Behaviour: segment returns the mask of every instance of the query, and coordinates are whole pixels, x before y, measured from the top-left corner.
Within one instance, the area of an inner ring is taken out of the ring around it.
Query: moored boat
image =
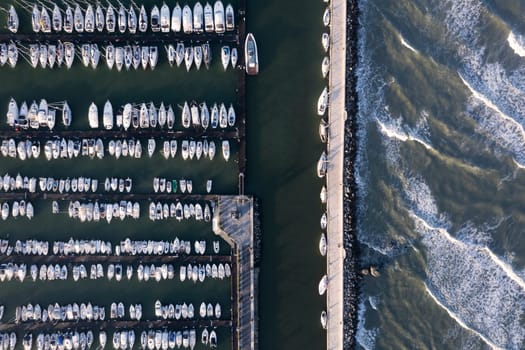
[[[259,70],[259,66],[258,55],[257,45],[254,37],[252,33],[248,33],[245,43],[245,56],[244,54],[245,59],[246,73],[249,75],[254,75],[258,74]]]

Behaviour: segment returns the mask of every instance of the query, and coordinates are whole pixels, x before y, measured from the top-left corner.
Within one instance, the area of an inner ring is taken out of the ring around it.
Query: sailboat
[[[71,125],[72,117],[72,113],[70,108],[67,102],[65,102],[63,106],[62,113],[62,121],[64,125],[64,126],[68,127]]]
[[[133,4],[131,4],[129,9],[128,12],[128,29],[131,34],[135,34],[137,30],[137,18]]]
[[[233,31],[235,27],[235,23],[234,12],[233,8],[231,4],[226,5],[225,14],[226,30],[229,31]]]
[[[202,51],[202,47],[199,45],[198,45],[193,48],[194,50],[194,59],[197,70],[199,70],[202,63],[202,57],[203,59]]]
[[[230,154],[230,145],[228,140],[223,140],[222,143],[222,150],[223,158],[227,161],[229,160]]]
[[[60,32],[62,31],[63,21],[61,10],[59,8],[56,4],[54,4],[52,12],[52,27],[55,32]]]
[[[85,23],[83,14],[82,10],[78,4],[76,4],[74,12],[74,28],[76,32],[81,33],[84,31],[84,25]]]
[[[113,33],[115,32],[116,24],[116,20],[115,11],[112,5],[110,3],[106,11],[106,28],[109,33]]]
[[[328,90],[326,86],[319,97],[317,105],[317,112],[319,116],[323,116],[326,112],[326,111],[328,104]]]
[[[238,58],[237,47],[236,49],[235,47],[231,49],[231,62],[232,68],[236,69],[235,68],[237,64]]]
[[[89,4],[86,10],[85,17],[85,22],[84,27],[85,31],[90,33],[94,32],[95,28],[95,16],[92,5],[90,4]]]
[[[8,12],[8,18],[7,25],[9,30],[13,33],[17,33],[19,25],[19,19],[15,9],[13,5],[10,5]]]
[[[226,71],[230,62],[230,47],[228,46],[223,46],[221,49],[221,59],[223,67],[224,70]]]
[[[117,20],[119,32],[121,33],[125,33],[127,28],[127,18],[126,11],[123,5],[121,3],[118,12],[118,16]]]
[[[100,4],[97,4],[95,12],[95,26],[98,32],[102,32],[105,26],[105,18],[104,13]]]
[[[143,5],[142,5],[139,12],[139,26],[138,28],[140,32],[146,32],[147,30],[148,24],[148,20],[147,13]]]
[[[90,128],[98,128],[99,126],[98,113],[98,109],[96,105],[92,102],[89,108],[88,119]]]

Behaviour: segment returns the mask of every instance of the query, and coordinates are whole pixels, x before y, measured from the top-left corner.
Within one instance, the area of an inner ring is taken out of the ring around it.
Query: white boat
[[[160,30],[160,13],[158,7],[155,5],[154,5],[151,11],[151,17],[150,15],[151,25],[151,30],[154,32],[159,32]]]
[[[191,115],[189,106],[187,102],[185,101],[182,111],[181,118],[182,124],[184,128],[189,128],[191,123]]]
[[[179,32],[181,31],[182,23],[182,11],[180,6],[177,1],[172,12],[171,19],[171,30],[174,32]]]
[[[321,67],[321,70],[323,78],[326,78],[328,74],[330,65],[330,61],[328,56],[325,56],[323,59]]]
[[[191,46],[185,48],[184,59],[187,72],[188,71],[190,70],[193,63],[194,57],[194,48]]]
[[[327,314],[325,310],[324,310],[321,312],[320,321],[323,329],[326,329],[327,323]]]
[[[215,330],[213,330],[210,332],[209,339],[209,343],[211,348],[216,348],[217,346],[217,336]]]
[[[67,6],[64,15],[64,17],[63,28],[66,33],[71,33],[73,32],[74,24],[74,17],[72,8],[68,5]]]
[[[125,33],[127,28],[127,18],[126,11],[123,5],[121,3],[119,8],[117,20],[119,32],[121,33]]]
[[[231,55],[229,46],[222,46],[221,51],[221,60],[223,67],[224,70],[226,71],[229,65],[230,61],[230,55]]]
[[[17,33],[19,25],[19,19],[15,9],[11,4],[8,11],[8,16],[7,25],[8,29],[13,33]]]
[[[215,306],[215,317],[218,319],[220,319],[221,315],[221,307],[219,303],[218,302]]]
[[[74,12],[74,28],[77,33],[82,33],[84,30],[84,23],[85,25],[84,16],[82,10],[78,4],[76,4]]]
[[[203,103],[200,104],[200,119],[202,127],[206,130],[209,126],[210,119],[209,112],[207,105],[204,101]]]
[[[150,123],[150,127],[155,128],[157,124],[158,120],[158,114],[155,106],[152,101],[151,103],[150,101],[149,108],[149,113]]]
[[[105,49],[105,55],[107,67],[111,70],[113,68],[115,61],[115,47],[110,43]]]
[[[122,68],[124,64],[124,48],[122,47],[116,47],[115,50],[115,65],[117,69],[117,71],[121,71]]]
[[[148,27],[148,18],[147,13],[143,5],[142,4],[139,12],[138,27],[138,28],[140,32],[146,32]]]
[[[32,10],[32,28],[35,33],[38,33],[40,30],[40,22],[41,24],[40,17],[40,12],[36,4],[34,4]]]
[[[168,127],[170,130],[173,128],[175,121],[175,117],[172,106],[170,104],[168,107],[167,114],[167,118],[166,122]]]
[[[210,121],[211,127],[215,129],[216,128],[218,127],[219,119],[219,109],[216,103],[214,103],[213,107],[212,105]]]
[[[259,70],[259,66],[258,55],[257,45],[254,37],[252,33],[248,33],[245,43],[245,50],[246,72],[249,75],[257,75]]]
[[[105,331],[100,331],[99,336],[99,344],[102,350],[104,349],[107,341],[107,336]]]
[[[40,45],[39,54],[39,60],[41,67],[45,69],[47,65],[48,59],[48,49],[47,45],[43,44]]]
[[[110,4],[109,3],[106,12],[106,30],[110,33],[114,33],[116,28],[117,22],[114,7]]]
[[[88,67],[90,63],[91,50],[91,46],[88,44],[82,44],[81,47],[81,52],[82,64],[86,67]],[[41,53],[43,51],[41,46]]]
[[[202,57],[203,59],[202,51],[202,47],[199,45],[198,45],[193,48],[194,50],[194,60],[197,70],[199,70],[202,63]]]
[[[320,198],[322,204],[326,203],[327,199],[327,190],[325,186],[323,184],[323,186],[320,193]]]
[[[94,32],[95,28],[95,14],[93,8],[91,4],[89,4],[86,10],[85,16],[85,20],[84,29],[86,32],[90,33]]]
[[[8,51],[7,55],[8,59],[8,62],[11,68],[15,68],[18,60],[18,50],[16,45],[12,42],[8,44]]]
[[[233,31],[235,27],[235,19],[234,12],[233,8],[231,4],[228,4],[226,7],[225,12],[225,16],[226,30],[229,31]]]
[[[228,123],[227,109],[226,108],[224,104],[225,103],[221,103],[219,110],[219,126],[222,128],[226,128]]]
[[[70,42],[65,42],[64,45],[64,55],[66,66],[69,70],[70,69],[74,60],[75,55],[75,51],[74,44]]]
[[[213,7],[208,3],[210,2],[206,2],[206,4],[204,7],[203,13],[204,21],[204,28],[207,33],[213,32],[214,30],[214,20]]]
[[[158,123],[159,127],[163,128],[166,123],[167,119],[167,112],[163,102],[162,101],[158,111]]]
[[[8,105],[7,120],[7,124],[10,126],[14,126],[16,121],[18,120],[19,114],[19,110],[18,106],[16,102],[13,98],[11,98]]]
[[[151,69],[155,69],[156,66],[158,61],[158,50],[157,46],[150,46],[149,49],[149,62]]]
[[[220,34],[225,32],[225,20],[224,7],[222,1],[219,0],[215,2],[214,7],[214,24],[215,32]]]
[[[228,140],[223,140],[222,143],[222,150],[223,158],[227,161],[229,160],[230,154],[230,145]]]
[[[72,117],[72,113],[70,108],[67,102],[65,102],[62,109],[62,121],[64,126],[68,127],[71,125]]]
[[[214,141],[210,141],[209,146],[208,155],[210,160],[213,160],[214,157],[216,152],[216,148],[215,143]]]
[[[187,159],[189,156],[189,141],[187,140],[183,140],[181,144],[181,151],[183,159],[183,160],[187,160]],[[182,192],[184,192],[186,187],[186,181],[181,180],[181,184],[180,182]]]
[[[323,22],[324,26],[329,26],[330,22],[330,12],[329,7],[327,7],[324,12],[323,15]]]
[[[317,164],[317,174],[319,178],[323,178],[326,174],[327,166],[327,158],[326,153],[327,152],[323,151]]]
[[[207,69],[209,69],[211,64],[212,55],[211,53],[211,49],[209,43],[205,43],[202,45],[203,59]]]
[[[327,226],[327,216],[326,211],[322,216],[320,220],[320,223],[321,229],[325,230]]]
[[[326,143],[328,139],[328,133],[329,129],[328,124],[324,119],[321,119],[319,126],[319,132],[320,140],[324,143]]]
[[[328,280],[327,279],[327,275],[324,275],[320,281],[318,287],[319,296],[320,295],[324,295],[325,291],[326,292]]]
[[[238,56],[237,47],[236,49],[235,47],[231,49],[231,62],[232,68],[234,68],[235,70],[238,60]]]
[[[42,8],[40,18],[40,31],[44,33],[50,33],[52,29],[51,17],[50,17],[48,12],[46,8],[43,5]]]
[[[319,250],[322,256],[325,256],[327,251],[327,246],[326,235],[323,233],[322,233],[320,238],[319,245]]]
[[[98,109],[96,105],[92,102],[89,108],[88,117],[89,124],[90,128],[98,128],[99,126],[98,113]]]
[[[318,99],[317,108],[317,112],[319,116],[323,116],[326,112],[326,110],[328,106],[328,98],[329,96],[327,87],[325,87],[322,92]]]
[[[203,8],[199,1],[197,1],[194,6],[193,9],[193,31],[197,33],[201,33],[204,31],[203,22]]]
[[[329,48],[330,42],[330,37],[328,33],[324,33],[322,34],[321,43],[323,48],[325,52],[327,52]]]
[[[143,69],[145,70],[147,67],[149,63],[149,56],[150,58],[149,50],[149,46],[142,46],[141,51],[141,64]]]
[[[185,5],[182,10],[182,24],[183,32],[187,34],[192,33],[193,31],[193,21],[192,12],[191,8],[187,5]]]
[[[178,42],[176,47],[175,54],[175,61],[177,65],[178,68],[180,65],[184,60],[185,50],[184,43],[180,42]]]
[[[128,12],[128,29],[131,34],[135,34],[137,30],[137,17],[133,4],[131,4],[129,9]]]
[[[104,30],[105,24],[105,19],[104,12],[101,7],[100,4],[97,4],[95,12],[95,26],[98,32],[102,32]]]
[[[113,110],[111,102],[107,100],[104,106],[103,117],[103,125],[106,130],[110,130],[113,128],[114,120]]]
[[[190,106],[191,119],[193,126],[200,126],[201,122],[200,121],[200,115],[198,106],[196,102],[194,101],[193,101]]]
[[[99,60],[100,56],[100,52],[97,44],[91,44],[90,47],[90,63],[93,69],[97,69],[96,68],[98,65]]]
[[[160,14],[160,24],[161,32],[162,32],[166,33],[170,31],[170,20],[171,22],[170,10],[168,6],[167,6],[165,2],[164,1],[162,7],[161,5]]]
[[[149,139],[148,140],[148,156],[151,158],[155,150],[156,144],[155,139],[151,138]]]
[[[235,125],[236,117],[235,111],[232,104],[231,103],[228,109],[228,125],[229,127],[233,127]]]

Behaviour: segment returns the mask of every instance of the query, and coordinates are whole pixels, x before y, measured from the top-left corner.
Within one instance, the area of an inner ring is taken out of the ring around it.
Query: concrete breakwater
[[[343,301],[344,305],[343,312],[344,328],[343,349],[355,349],[355,335],[357,324],[357,311],[359,287],[358,260],[358,249],[356,233],[356,209],[357,191],[354,174],[354,165],[357,143],[356,137],[357,99],[356,84],[357,78],[355,74],[358,60],[357,47],[357,34],[359,22],[358,0],[347,0],[346,44],[346,75],[345,108],[347,112],[347,117],[345,121],[344,160],[343,189],[344,187],[343,208],[344,223],[343,228],[343,242],[346,253],[344,261],[344,269],[343,278],[344,288]]]

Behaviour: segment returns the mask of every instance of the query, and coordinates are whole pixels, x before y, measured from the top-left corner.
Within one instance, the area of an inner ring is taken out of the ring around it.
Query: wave
[[[515,35],[513,31],[511,31],[508,36],[507,41],[510,47],[514,52],[517,55],[521,57],[525,57],[525,38],[521,35]]]
[[[356,341],[363,349],[367,350],[371,350],[375,348],[376,340],[377,336],[379,332],[378,329],[369,329],[371,330],[365,328],[365,320],[366,306],[363,301],[358,304],[358,322],[356,336]]]
[[[407,133],[402,130],[400,130],[399,125],[387,124],[387,122],[383,122],[378,119],[375,120],[379,126],[380,132],[389,138],[396,139],[403,142],[409,141],[413,141],[422,145],[428,150],[436,151],[429,143],[425,141],[419,136],[415,135],[411,133]]]
[[[405,41],[404,37],[400,34],[398,34],[399,39],[402,45],[407,48],[413,52],[417,54],[419,54],[419,51],[417,50]]]
[[[425,290],[434,301],[437,305],[444,309],[452,319],[453,319],[463,328],[475,334],[493,349],[498,350],[504,350],[492,343],[489,339],[485,338],[482,334],[473,329],[469,327],[455,314],[444,305],[439,300],[432,292],[429,288],[427,284],[425,284]]]

